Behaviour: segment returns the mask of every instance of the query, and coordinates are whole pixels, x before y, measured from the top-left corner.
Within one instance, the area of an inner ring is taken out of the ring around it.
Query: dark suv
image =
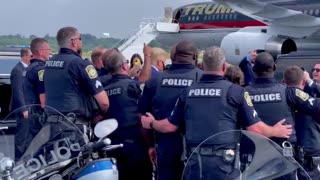
[[[310,73],[311,76],[312,74],[311,69],[313,68],[315,64],[319,64],[320,62],[320,52],[318,51],[304,51],[300,52],[293,52],[289,54],[281,55],[276,59],[276,66],[277,68],[275,74],[275,78],[280,81],[281,80],[283,79],[283,73],[286,68],[287,67],[291,65],[296,65],[302,68]]]
[[[11,92],[10,79],[10,75],[11,71],[16,64],[20,61],[20,56],[19,52],[0,52],[0,106],[1,110],[0,115],[0,119],[3,119],[8,115],[11,101]]]

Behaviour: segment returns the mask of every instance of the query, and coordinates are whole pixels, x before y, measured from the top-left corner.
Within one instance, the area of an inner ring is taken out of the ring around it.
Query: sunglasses
[[[312,68],[312,72],[316,71],[318,74],[320,72],[320,68]]]

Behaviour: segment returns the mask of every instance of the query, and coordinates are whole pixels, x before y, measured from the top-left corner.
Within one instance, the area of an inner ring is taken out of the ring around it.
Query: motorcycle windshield
[[[271,180],[286,175],[295,177],[297,171],[310,179],[310,177],[297,161],[296,161],[291,152],[294,150],[289,142],[280,145],[269,139],[261,135],[251,132],[243,130],[236,130],[234,131],[225,131],[214,135],[199,143],[192,143],[188,144],[188,139],[186,139],[187,145],[187,159],[183,174],[183,179],[187,180],[190,179],[194,180],[207,179],[221,180],[228,179],[259,180]]]
[[[3,122],[5,121],[1,121],[0,124],[0,179],[6,179],[12,170],[13,166],[14,166],[14,162],[13,157],[14,159],[14,153],[13,149],[14,149],[12,142],[14,139],[14,135],[11,134],[15,133],[10,129],[10,124],[7,124]]]
[[[3,122],[8,123],[14,121],[16,122],[15,137],[15,141],[11,141],[9,144],[15,148],[14,152],[15,165],[12,172],[12,177],[17,180],[24,179],[41,179],[48,175],[48,176],[58,172],[59,168],[66,166],[73,160],[80,155],[81,147],[88,142],[88,138],[86,135],[87,129],[84,125],[76,123],[74,114],[63,114],[51,107],[42,107],[39,105],[31,105],[19,108],[8,115]]]

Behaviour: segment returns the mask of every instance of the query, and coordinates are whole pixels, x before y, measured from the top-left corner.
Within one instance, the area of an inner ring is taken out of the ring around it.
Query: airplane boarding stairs
[[[175,33],[179,32],[179,25],[174,23],[154,22],[149,22],[145,23],[145,22],[140,24],[140,28],[138,32],[128,39],[121,45],[118,48],[123,54],[127,59],[131,59],[131,56],[136,53],[139,53],[143,58],[143,47],[144,43],[148,44],[149,43],[154,39],[156,38],[159,33],[164,32],[175,32]],[[119,45],[117,43],[115,46]],[[120,43],[123,41],[119,42]]]
[[[136,33],[122,44],[118,48],[123,54],[127,59],[130,59],[133,54],[138,53],[143,57],[143,44],[145,43],[147,44],[151,42],[158,34],[159,33],[155,31],[155,23],[142,23],[138,32]]]

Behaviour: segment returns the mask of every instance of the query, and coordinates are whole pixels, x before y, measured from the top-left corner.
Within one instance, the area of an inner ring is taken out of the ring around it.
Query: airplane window
[[[306,14],[307,14],[307,10],[304,10],[303,13]]]
[[[319,9],[316,9],[315,11],[315,15],[319,15]]]
[[[191,17],[189,15],[188,20],[189,21],[191,21]]]
[[[204,18],[204,20],[207,20],[207,15],[205,15]]]
[[[233,14],[229,14],[229,19],[231,20],[233,18]]]
[[[196,16],[196,21],[200,20],[199,19],[199,16]]]
[[[309,9],[309,14],[312,15],[313,15],[313,11],[314,12],[312,8],[310,11]]]
[[[211,16],[212,20],[215,20],[215,15],[213,15]]]
[[[208,20],[211,20],[211,16],[208,16]]]
[[[234,19],[236,20],[238,15],[236,14],[234,14]]]
[[[192,19],[192,21],[195,21],[195,16],[193,16]]]
[[[221,19],[225,19],[224,16],[224,14],[222,14],[221,17]]]
[[[216,18],[218,21],[220,19],[220,15],[217,15]]]

